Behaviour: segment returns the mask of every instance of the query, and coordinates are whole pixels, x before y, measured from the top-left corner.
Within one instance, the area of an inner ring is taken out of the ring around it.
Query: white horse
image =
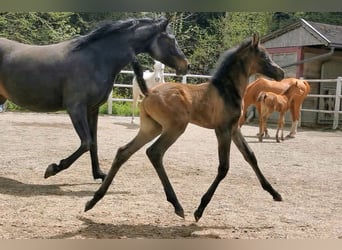
[[[154,71],[152,72],[148,71],[148,70],[143,73],[143,78],[145,79],[147,87],[151,88],[159,83],[163,83],[165,82],[164,77],[164,70],[165,66],[164,64],[160,62],[155,60],[154,67]],[[135,109],[137,107],[139,96],[144,96],[141,92],[137,82],[136,77],[134,77],[132,83],[133,94],[132,115],[132,119],[131,123],[134,123],[134,119]]]

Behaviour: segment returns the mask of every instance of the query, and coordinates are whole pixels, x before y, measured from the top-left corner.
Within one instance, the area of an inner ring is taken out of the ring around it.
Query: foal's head
[[[295,95],[303,95],[304,92],[300,87],[298,83],[298,81],[296,81],[295,84],[290,85],[283,93],[283,95],[288,95],[289,97],[293,97]]]
[[[284,77],[284,71],[272,60],[270,56],[266,50],[260,43],[259,35],[258,34],[254,34],[251,40],[247,45],[246,49],[250,50],[249,51],[248,55],[250,56],[250,59],[253,63],[249,66],[252,67],[248,70],[253,74],[258,73],[265,75],[278,81],[282,80]]]
[[[182,75],[186,74],[189,67],[189,63],[184,54],[180,48],[174,35],[170,31],[168,24],[168,19],[162,18],[158,21],[157,25],[159,32],[154,38],[150,46],[149,47],[148,51],[152,57],[172,68],[176,69],[176,75]]]

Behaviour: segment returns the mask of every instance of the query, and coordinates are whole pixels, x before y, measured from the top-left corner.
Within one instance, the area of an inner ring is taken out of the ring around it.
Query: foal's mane
[[[72,50],[75,51],[83,49],[85,47],[91,43],[106,37],[114,33],[126,32],[127,31],[133,30],[140,26],[141,25],[154,23],[155,21],[154,19],[148,18],[141,18],[139,19],[131,19],[114,21],[110,21],[104,22],[88,34],[75,38],[72,40],[73,46]]]
[[[239,45],[230,49],[223,53],[218,62],[215,70],[211,79],[212,84],[217,88],[220,94],[226,103],[232,104],[235,106],[240,106],[242,97],[239,91],[235,85],[233,80],[234,80],[231,74],[228,74],[228,72],[232,72],[233,67],[232,67],[234,63],[238,62],[237,60],[240,52],[252,43],[250,38],[245,40]],[[243,67],[239,69],[244,70]],[[236,65],[239,67],[242,65]]]
[[[232,63],[236,61],[236,57],[238,56],[238,52],[242,50],[251,44],[251,39],[249,38],[245,40],[241,43],[241,44],[228,50],[223,53],[221,57],[220,57],[213,75],[212,80],[213,82],[216,81],[224,80],[225,77],[229,68],[232,64]]]

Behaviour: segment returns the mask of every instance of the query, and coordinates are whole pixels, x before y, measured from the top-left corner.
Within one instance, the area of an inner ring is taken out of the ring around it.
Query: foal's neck
[[[219,93],[224,100],[226,104],[241,109],[241,105],[242,99],[246,89],[248,81],[248,77],[245,71],[235,64],[231,63],[226,65],[226,67],[221,69],[221,72],[218,70],[211,80],[211,82],[217,89]]]
[[[292,85],[281,94],[284,96],[288,99],[288,102],[292,101],[292,98],[293,100],[295,93],[296,95],[295,91],[297,87],[298,86]]]

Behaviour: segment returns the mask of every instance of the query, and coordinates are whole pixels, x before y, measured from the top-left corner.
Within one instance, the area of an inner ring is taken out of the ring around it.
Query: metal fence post
[[[187,83],[187,77],[188,76],[184,75],[182,77],[182,83]]]
[[[302,104],[301,103],[300,107],[299,111],[300,110],[299,114],[298,127],[301,127],[302,117],[302,110],[301,112],[302,108]],[[298,79],[303,80],[304,80],[304,77],[301,77]]]
[[[338,77],[337,80],[336,88],[335,101],[334,116],[333,125],[333,129],[337,129],[339,120],[339,112],[341,100],[341,91],[342,81],[342,77]]]
[[[107,106],[108,104],[107,112],[108,114],[112,114],[112,109],[113,99],[112,101],[113,97],[113,89],[112,89],[109,96],[108,95]]]

